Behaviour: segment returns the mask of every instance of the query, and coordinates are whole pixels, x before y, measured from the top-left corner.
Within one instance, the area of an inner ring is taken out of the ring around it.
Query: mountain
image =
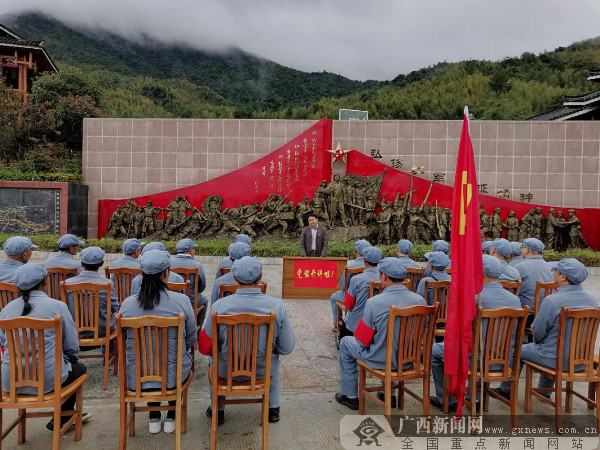
[[[76,66],[89,71],[108,71],[131,77],[149,77],[159,80],[184,79],[197,86],[208,88],[238,107],[252,111],[273,110],[310,104],[324,97],[339,97],[363,90],[377,83],[351,80],[339,75],[326,72],[308,73],[286,67],[235,48],[221,53],[201,51],[184,45],[163,44],[146,36],[137,41],[128,40],[107,30],[75,29],[44,15],[32,13],[1,17],[0,22],[4,24],[25,37],[43,39],[48,52],[54,60],[63,65]]]

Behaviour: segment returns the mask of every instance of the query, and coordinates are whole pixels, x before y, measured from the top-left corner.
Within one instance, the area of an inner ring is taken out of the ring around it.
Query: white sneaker
[[[156,434],[161,432],[163,420],[162,414],[160,418],[155,418],[149,419],[149,432],[152,434]]]
[[[167,417],[164,422],[164,432],[167,433],[174,433],[176,428],[175,421],[175,419]]]

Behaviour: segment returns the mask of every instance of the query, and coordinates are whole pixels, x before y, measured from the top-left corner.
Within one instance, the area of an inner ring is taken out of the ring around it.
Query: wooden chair
[[[240,286],[238,283],[232,284],[228,284],[220,283],[219,288],[219,299],[229,295],[235,294]],[[266,295],[267,286],[267,282],[263,282],[258,285],[262,293]]]
[[[381,282],[379,281],[374,280],[370,280],[369,287],[369,298],[379,294],[383,291]]]
[[[427,301],[428,289],[433,289],[433,304],[438,303],[439,307],[437,311],[437,317],[436,322],[438,326],[435,331],[435,336],[445,337],[445,326],[447,318],[448,303],[450,291],[451,281],[434,281],[426,280],[424,288],[426,302]]]
[[[49,297],[55,299],[60,300],[61,298],[60,283],[71,277],[77,276],[77,268],[50,267],[51,268],[47,268],[48,275],[46,277],[46,292]]]
[[[391,390],[399,389],[398,408],[403,410],[404,404],[404,391],[423,404],[423,416],[429,416],[431,412],[429,393],[431,362],[431,352],[438,305],[430,306],[416,306],[401,308],[391,305],[389,315],[387,333],[386,355],[385,370],[371,369],[365,362],[358,360],[359,378],[358,392],[359,396],[359,414],[365,415],[365,401],[367,397],[384,408],[384,415],[391,415]],[[405,381],[421,379],[423,384],[423,397],[404,386]],[[381,380],[385,384],[366,388],[366,377],[367,373]],[[394,337],[397,342],[397,370],[392,369]],[[385,399],[383,402],[371,393],[383,390]],[[395,320],[400,319],[400,325],[395,333]],[[413,364],[410,368],[404,369],[403,364]]]
[[[598,400],[600,392],[600,369],[594,366],[594,353],[600,319],[600,310],[591,308],[587,309],[573,310],[562,307],[559,318],[556,359],[558,365],[564,361],[565,352],[569,351],[568,370],[550,368],[539,365],[523,359],[526,369],[524,411],[531,413],[531,400],[533,396],[555,408],[555,424],[557,434],[561,434],[562,422],[562,392],[566,392],[565,405],[565,412],[572,412],[573,395],[585,401],[589,407],[595,407],[598,424],[600,427],[600,404]],[[595,384],[595,400],[582,395],[573,389],[573,383],[577,382]],[[553,380],[555,384],[555,388],[533,388],[533,371]],[[555,396],[553,401],[545,397],[542,392],[554,392]],[[585,366],[582,371],[575,372],[576,365]],[[567,341],[567,324],[571,327],[569,339]],[[562,384],[566,383],[565,389]]]
[[[111,284],[100,285],[93,283],[85,283],[67,284],[63,281],[61,285],[61,298],[68,306],[68,293],[71,292],[73,296],[74,321],[78,331],[80,347],[104,347],[104,354],[96,354],[80,353],[79,358],[104,358],[104,380],[103,389],[108,389],[108,377],[109,365],[113,364],[115,376],[118,372],[116,346],[110,351],[110,342],[117,339],[116,330],[110,331],[111,299]],[[100,335],[99,323],[100,319],[100,295],[102,291],[106,292],[106,314],[104,336]],[[89,334],[93,337],[82,337],[82,333]]]
[[[61,437],[75,424],[74,441],[80,441],[82,437],[82,416],[83,384],[88,376],[84,374],[65,387],[61,386],[62,352],[62,323],[60,315],[50,319],[33,319],[26,316],[7,320],[0,320],[0,328],[6,332],[7,348],[5,355],[10,360],[10,390],[2,393],[0,404],[0,429],[2,422],[2,414],[5,409],[18,409],[18,416],[6,429],[1,431],[0,443],[18,425],[18,443],[23,444],[26,439],[26,418],[49,417],[54,419],[52,446],[54,450],[59,449]],[[44,394],[46,372],[45,367],[46,349],[44,331],[53,331],[55,337],[54,372],[54,391]],[[61,411],[61,406],[72,394],[76,395],[75,411]],[[18,394],[17,389],[23,387],[32,387],[37,389],[37,394],[33,395]],[[27,409],[52,409],[46,412],[27,412]],[[71,416],[64,425],[60,426],[62,416]]]
[[[412,267],[408,267],[407,272],[406,279],[410,280],[410,291],[416,292],[418,285],[420,281],[424,276],[425,269],[424,267],[418,268]]]
[[[20,289],[12,283],[8,282],[0,282],[0,310],[4,308],[9,302],[19,297]]]
[[[124,299],[130,296],[131,285],[134,277],[141,273],[141,269],[121,267],[112,269],[110,268],[105,268],[105,276],[113,282],[118,300],[119,305],[121,305]]]
[[[183,283],[171,282],[167,281],[166,284],[167,288],[172,291],[182,293],[189,297],[190,293],[190,283],[191,282],[187,281]]]
[[[445,272],[450,275],[451,275],[451,267],[447,268],[446,267]]]
[[[190,282],[190,290],[193,285],[193,291],[195,296],[193,310],[194,308],[194,314],[198,322],[200,312],[204,309],[204,305],[198,305],[198,298],[200,294],[198,291],[198,275],[199,271],[197,267],[193,268],[174,267],[169,270],[176,273],[182,276],[185,282]]]
[[[487,309],[479,307],[477,312],[473,342],[472,355],[478,355],[471,358],[470,367],[468,374],[470,395],[470,400],[465,402],[465,406],[469,407],[472,418],[476,416],[476,393],[479,389],[482,393],[484,411],[488,412],[490,395],[510,406],[511,426],[514,430],[518,425],[518,391],[520,359],[522,342],[526,321],[530,311],[528,307],[520,309],[507,308]],[[490,389],[490,383],[498,383],[504,381],[511,382],[511,400],[506,399]],[[442,406],[443,412],[448,413],[449,394],[448,389],[448,378],[445,374]],[[485,339],[483,357],[480,360],[481,348],[481,336],[485,329]],[[501,365],[501,369],[490,369],[495,365]],[[483,389],[479,384],[483,382]]]
[[[118,337],[120,376],[120,416],[119,449],[124,450],[126,445],[127,436],[133,437],[135,433],[135,414],[144,411],[176,411],[175,423],[175,449],[181,449],[181,434],[187,432],[187,406],[188,388],[192,378],[193,370],[189,375],[186,381],[182,380],[183,351],[184,335],[184,316],[181,312],[177,317],[164,317],[151,315],[134,318],[123,318],[120,313],[116,315],[116,329]],[[170,328],[177,328],[176,383],[174,388],[168,388],[167,383],[168,353],[168,332]],[[136,384],[134,390],[127,385],[127,375],[126,344],[127,332],[133,336],[133,351],[135,355]],[[143,390],[142,385],[147,382],[160,382],[161,388],[154,390]],[[175,406],[164,405],[158,406],[146,406],[147,402],[167,402],[176,401]],[[136,403],[143,403],[143,406],[136,406]]]
[[[213,391],[212,398],[212,416],[210,449],[215,450],[217,446],[217,431],[218,409],[219,405],[232,404],[262,403],[262,449],[268,449],[268,419],[271,358],[272,354],[275,317],[275,312],[271,311],[269,315],[240,314],[228,315],[220,315],[213,313],[211,318],[213,331],[212,350],[213,365],[209,372],[209,381]],[[219,326],[226,327],[228,355],[227,378],[222,378],[218,376],[220,343],[218,337]],[[260,326],[267,327],[264,360],[264,375],[257,374],[259,331]],[[238,397],[259,396],[261,398],[226,400],[232,396]],[[238,381],[239,377],[249,378],[248,380]]]
[[[508,291],[517,296],[519,295],[520,290],[522,283],[520,280],[516,281],[501,280],[499,281],[503,288]]]
[[[231,270],[231,268],[225,267],[221,267],[220,270],[220,276],[222,276],[230,272]]]
[[[544,282],[537,281],[535,286],[534,303],[534,308],[533,313],[535,318],[539,311],[540,306],[543,299],[547,296],[555,292],[558,288],[557,283],[553,282],[548,282],[544,283]]]

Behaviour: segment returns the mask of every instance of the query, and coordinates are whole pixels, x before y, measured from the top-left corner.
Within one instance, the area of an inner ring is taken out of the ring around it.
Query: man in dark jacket
[[[308,226],[302,229],[299,243],[301,256],[323,257],[327,256],[328,244],[328,238],[326,229],[318,224],[318,218],[316,215],[308,213]]]

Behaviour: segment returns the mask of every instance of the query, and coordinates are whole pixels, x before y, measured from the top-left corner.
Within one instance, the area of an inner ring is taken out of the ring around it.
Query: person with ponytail
[[[150,250],[144,252],[140,260],[142,273],[139,292],[130,296],[123,301],[119,311],[124,318],[132,318],[150,315],[166,317],[175,317],[182,313],[184,314],[184,340],[181,344],[183,348],[182,380],[186,380],[190,374],[193,364],[191,351],[196,340],[196,320],[189,299],[185,294],[169,291],[166,286],[166,282],[169,278],[170,256],[168,252],[159,250]],[[174,389],[176,381],[177,330],[173,328],[168,330],[168,342],[167,385],[168,389]],[[149,411],[149,432],[153,434],[160,432],[164,423],[164,432],[169,433],[175,432],[175,411],[168,411],[165,419],[159,411]],[[130,389],[135,389],[136,385],[135,350],[131,329],[127,329],[126,350],[127,382]],[[147,382],[142,384],[142,389],[153,390],[161,388],[161,384],[157,382]],[[159,355],[157,349],[153,349],[157,360]],[[158,403],[149,403],[148,406],[158,406]]]
[[[6,305],[0,312],[0,320],[10,319],[25,316],[29,318],[46,319],[54,319],[58,314],[62,319],[62,346],[63,352],[61,366],[61,382],[64,387],[86,373],[86,367],[78,361],[79,347],[77,329],[65,303],[48,297],[45,292],[47,272],[43,264],[36,264],[28,263],[18,268],[13,274],[13,282],[20,290],[20,296]],[[45,378],[44,393],[52,392],[54,388],[55,360],[55,338],[53,330],[46,330],[44,335],[45,343]],[[11,362],[7,352],[2,362],[2,390],[6,393],[10,388],[10,372]],[[62,411],[73,411],[75,404],[75,393],[62,404]],[[23,387],[18,389],[18,394],[33,395],[38,394],[36,388],[30,387]],[[8,347],[5,332],[0,329],[0,345],[4,348]],[[54,427],[53,418],[45,427],[51,432]],[[82,417],[84,422],[91,418],[91,413],[84,413]],[[66,416],[61,418],[63,424],[70,418]]]

